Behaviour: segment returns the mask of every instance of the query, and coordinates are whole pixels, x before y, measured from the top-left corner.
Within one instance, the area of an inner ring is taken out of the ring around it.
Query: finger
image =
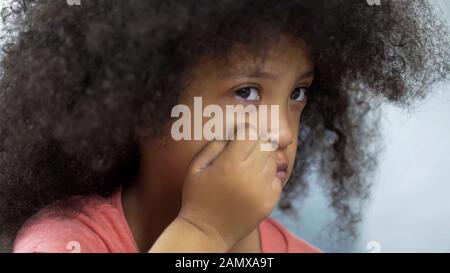
[[[254,146],[252,150],[249,154],[246,159],[246,161],[252,162],[252,164],[256,164],[257,165],[261,167],[259,168],[264,168],[264,166],[272,153],[271,152],[266,150],[263,145],[265,144],[270,145],[268,142],[263,140],[264,139],[259,139],[258,143]]]
[[[210,165],[219,155],[224,149],[226,145],[226,141],[222,140],[215,140],[208,142],[197,154],[192,161],[190,167],[191,171],[194,173],[201,171]]]
[[[267,161],[271,155],[271,152],[261,151],[259,146],[262,144],[262,141],[260,140],[254,149],[258,150],[258,152],[253,152],[253,150],[245,160],[245,162],[251,166],[253,166],[259,171],[263,170]]]
[[[228,160],[238,161],[242,161],[246,159],[252,150],[254,149],[258,142],[258,135],[256,127],[248,123],[244,123],[234,127],[233,134],[233,139],[228,141],[222,156]],[[228,140],[232,137],[228,136]]]
[[[270,178],[275,177],[277,169],[277,164],[275,158],[271,157],[273,156],[268,156],[266,161],[261,171],[261,173],[264,177],[268,178],[269,176]]]
[[[257,149],[253,149],[249,157],[260,157],[262,154],[262,152],[269,152],[277,150],[278,146],[278,142],[276,137],[270,134],[261,134],[261,142],[259,146],[255,148],[259,148]]]

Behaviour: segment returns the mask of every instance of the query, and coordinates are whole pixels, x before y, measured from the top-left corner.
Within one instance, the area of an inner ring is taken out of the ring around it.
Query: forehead
[[[240,76],[259,78],[274,78],[287,73],[304,74],[306,75],[314,70],[314,63],[310,49],[306,43],[300,40],[292,40],[282,35],[277,41],[270,44],[262,54],[253,52],[246,45],[237,44],[232,48],[226,57],[222,56],[209,56],[202,59],[196,69],[197,75],[200,73],[203,77],[208,76],[221,80]]]

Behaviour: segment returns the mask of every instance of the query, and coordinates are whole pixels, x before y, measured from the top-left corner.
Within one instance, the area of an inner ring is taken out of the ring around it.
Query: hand
[[[265,218],[270,215],[279,199],[282,189],[282,183],[275,175],[277,167],[276,161],[271,152],[261,150],[261,140],[258,136],[258,140],[210,141],[192,161],[184,184],[181,209],[178,217],[190,223],[212,238],[220,238],[230,248],[237,242],[248,234]],[[245,128],[247,137],[250,130],[256,130],[247,124]]]

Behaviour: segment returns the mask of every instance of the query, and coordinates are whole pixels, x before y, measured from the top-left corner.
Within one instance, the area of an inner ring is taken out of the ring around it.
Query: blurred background
[[[363,221],[360,227],[360,238],[352,241],[337,242],[329,235],[333,233],[332,221],[333,217],[328,208],[328,204],[320,187],[312,183],[309,195],[295,204],[300,210],[300,219],[283,215],[278,211],[274,211],[273,216],[303,238],[327,252],[450,252],[450,84],[446,84],[429,91],[433,94],[416,105],[414,109],[407,111],[388,105],[382,105],[381,126],[384,149],[380,156],[371,198],[366,208]],[[450,28],[450,0],[430,0],[435,4],[436,8]]]
[[[333,232],[333,216],[328,207],[327,201],[320,187],[312,183],[309,195],[294,204],[299,210],[299,218],[282,214],[279,210],[275,210],[273,216],[285,225],[293,232],[326,252],[450,252],[450,83],[429,91],[434,94],[422,101],[410,112],[388,105],[383,105],[381,127],[385,147],[379,158],[379,166],[376,172],[372,196],[366,208],[363,221],[360,227],[360,237],[355,240],[335,241],[331,236]],[[450,0],[431,0],[440,14],[450,27]],[[0,0],[0,8],[5,5],[5,0]]]

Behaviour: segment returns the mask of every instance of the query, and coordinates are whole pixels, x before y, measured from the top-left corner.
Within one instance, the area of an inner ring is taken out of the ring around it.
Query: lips
[[[284,186],[284,182],[287,177],[287,172],[288,164],[285,162],[279,162],[281,163],[277,163],[277,166],[276,175],[274,176],[278,177],[283,184]]]

